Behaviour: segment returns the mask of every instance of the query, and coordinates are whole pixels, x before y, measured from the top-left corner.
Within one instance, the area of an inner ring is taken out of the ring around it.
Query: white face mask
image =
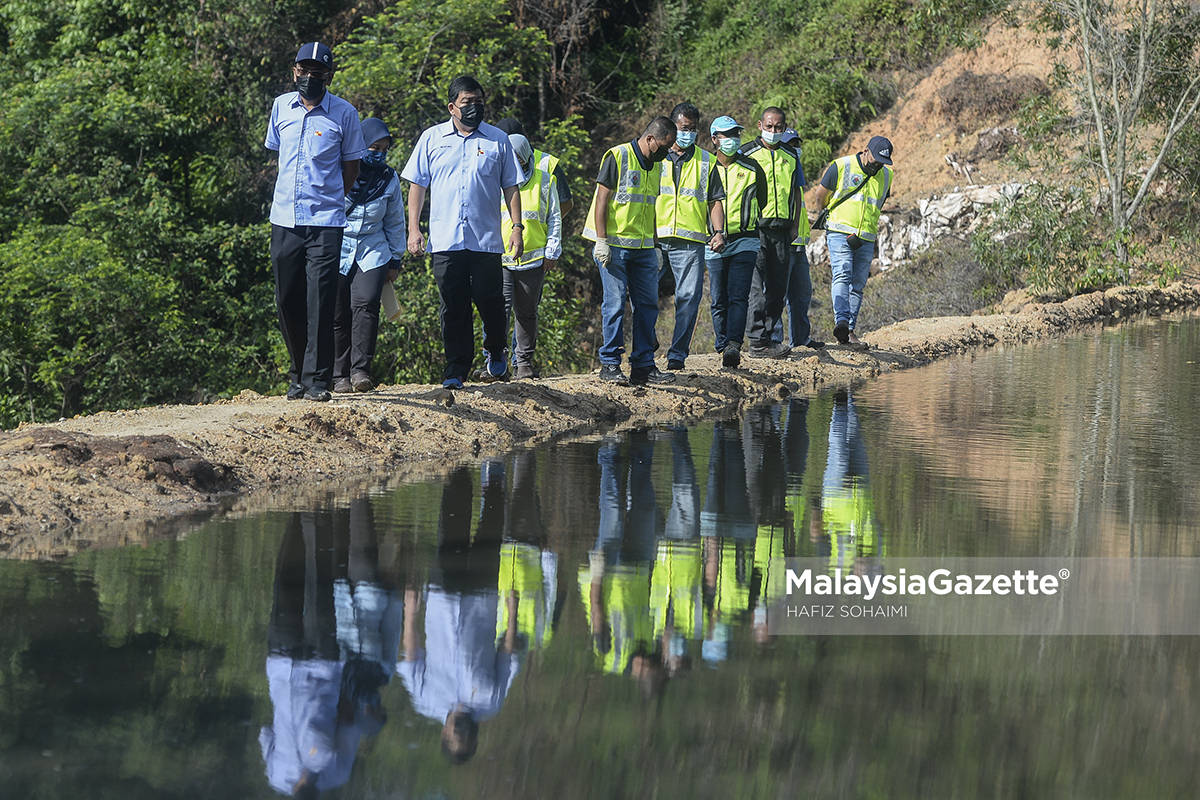
[[[760,131],[762,140],[767,144],[772,145],[780,143],[783,136],[783,132],[775,132],[762,130],[764,131]]]

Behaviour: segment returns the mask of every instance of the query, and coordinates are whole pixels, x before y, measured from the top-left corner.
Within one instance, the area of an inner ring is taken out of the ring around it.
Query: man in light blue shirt
[[[271,256],[280,326],[290,359],[290,383],[287,399],[329,400],[334,357],[334,314],[343,229],[346,223],[344,197],[359,173],[359,161],[366,151],[358,115],[352,105],[326,91],[333,77],[333,58],[328,46],[316,42],[303,45],[295,58],[294,73],[298,90],[275,98],[264,145],[278,153],[278,173],[270,216],[272,225]]]
[[[423,131],[400,177],[411,184],[409,194],[408,251],[416,256],[431,251],[434,274],[441,298],[440,318],[446,359],[443,386],[461,389],[470,369],[474,354],[471,303],[480,310],[488,362],[482,373],[485,380],[503,380],[509,375],[504,353],[508,333],[502,284],[501,254],[507,251],[518,261],[523,252],[522,223],[516,224],[507,244],[501,241],[501,197],[514,220],[522,219],[518,186],[523,176],[507,135],[483,121],[484,91],[473,77],[459,76],[449,86],[447,108],[452,119]],[[430,197],[428,246],[418,226],[427,191]]]

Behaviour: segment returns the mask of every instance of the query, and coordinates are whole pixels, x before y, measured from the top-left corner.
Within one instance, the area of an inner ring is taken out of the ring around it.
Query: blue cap
[[[376,142],[384,138],[391,138],[390,130],[380,118],[370,117],[362,121],[361,128],[365,144],[368,148]]]
[[[295,63],[308,60],[316,61],[321,63],[331,70],[333,69],[333,60],[331,50],[326,46],[318,42],[305,43],[300,49],[295,58]]]
[[[794,142],[798,144],[800,143],[800,135],[792,128],[787,128],[782,135],[781,143],[788,144]]]
[[[710,136],[719,133],[729,133],[736,132],[740,133],[745,127],[738,124],[731,116],[720,116],[712,121],[710,128]]]

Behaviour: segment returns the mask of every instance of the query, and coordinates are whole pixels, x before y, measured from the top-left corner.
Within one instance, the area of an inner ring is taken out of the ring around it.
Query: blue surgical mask
[[[777,144],[781,142],[783,136],[783,132],[760,131],[763,142],[769,145]]]
[[[685,149],[695,144],[697,132],[693,131],[677,131],[676,142],[681,149]]]
[[[736,153],[740,146],[740,140],[735,138],[729,138],[728,137],[720,140],[718,145],[721,152],[726,155],[731,156]]]
[[[387,162],[387,153],[383,151],[375,151],[369,150],[362,158],[362,165],[374,168],[385,166]]]

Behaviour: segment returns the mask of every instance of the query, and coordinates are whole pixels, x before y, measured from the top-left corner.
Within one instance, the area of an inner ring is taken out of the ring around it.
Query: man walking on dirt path
[[[832,271],[831,290],[835,322],[834,335],[838,342],[862,349],[868,348],[854,333],[873,257],[882,207],[889,194],[893,175],[892,164],[893,147],[889,139],[876,135],[861,152],[839,158],[830,164],[812,197],[812,213],[817,214],[828,205],[830,212],[826,225],[826,236]]]
[[[502,253],[508,252],[519,261],[523,253],[521,203],[518,188],[523,176],[507,135],[483,121],[485,98],[483,88],[472,76],[459,76],[450,83],[447,100],[450,119],[423,131],[400,177],[409,182],[408,250],[414,255],[424,255],[427,240],[418,227],[427,192],[430,199],[428,247],[441,302],[439,315],[446,359],[443,375],[444,388],[462,389],[475,355],[471,305],[478,307],[483,327],[486,364],[480,376],[487,381],[507,379],[509,372],[505,355],[507,331],[503,290]],[[516,220],[507,244],[500,239],[502,198],[512,220]]]
[[[771,106],[764,111],[758,124],[760,135],[742,149],[742,153],[758,162],[766,174],[768,182],[767,203],[760,211],[759,227],[760,245],[749,302],[749,356],[761,358],[784,358],[791,352],[791,346],[772,342],[772,335],[784,308],[793,260],[792,244],[799,236],[801,207],[800,194],[805,181],[798,153],[783,141],[787,125],[784,110]],[[809,280],[808,296],[796,296],[797,323],[803,318],[798,332],[804,335],[804,345],[814,347],[820,346],[808,338],[808,304],[811,297],[811,284]]]
[[[601,308],[603,343],[599,351],[601,381],[621,384],[673,383],[675,374],[660,371],[655,365],[658,272],[655,204],[660,190],[660,168],[676,138],[676,126],[667,117],[659,116],[652,121],[638,138],[611,148],[603,156],[592,203],[585,221],[583,236],[594,242],[593,257],[600,271],[603,293]],[[627,296],[633,307],[631,374],[627,380],[620,367],[624,346],[624,309]]]
[[[281,95],[274,101],[264,145],[278,154],[278,172],[270,215],[272,227],[270,250],[279,320],[290,362],[288,400],[328,401],[335,357],[334,322],[343,232],[346,223],[344,198],[358,176],[361,157],[367,152],[356,108],[327,91],[335,70],[330,48],[315,42],[303,45],[296,57],[293,74],[298,90]]]
[[[656,205],[657,233],[664,270],[672,270],[675,285],[674,324],[672,340],[668,353],[667,370],[677,371],[684,368],[702,300],[705,268],[704,258],[705,246],[715,253],[721,252],[725,244],[725,214],[722,203],[725,193],[711,153],[695,145],[701,114],[695,106],[687,102],[676,105],[670,116],[677,129],[675,142],[662,165],[659,194]]]

